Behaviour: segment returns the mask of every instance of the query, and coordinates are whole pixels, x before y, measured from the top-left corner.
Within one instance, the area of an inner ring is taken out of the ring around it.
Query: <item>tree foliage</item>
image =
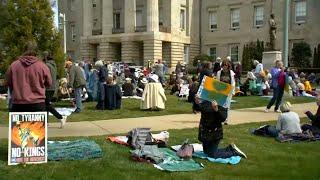
[[[197,66],[198,61],[199,59],[201,63],[208,61],[206,62],[212,62],[213,60],[214,59],[210,56],[205,54],[201,54],[199,55],[194,57],[193,62],[193,66]]]
[[[251,70],[252,66],[252,64],[253,60],[257,60],[260,62],[262,62],[262,58],[264,49],[264,43],[263,41],[259,41],[259,39],[255,42],[249,42],[249,43],[244,45],[242,56],[242,67],[244,71],[247,71]]]
[[[305,42],[299,42],[301,43],[294,44],[291,55],[292,56],[292,60],[293,64],[297,67],[310,67],[310,59],[312,55],[310,45]]]
[[[63,69],[64,56],[61,50],[61,36],[57,30],[53,27],[53,14],[49,0],[8,0],[6,5],[0,5],[0,42],[1,61],[2,63],[0,71],[5,72],[9,65],[19,56],[23,54],[25,45],[29,41],[37,42],[38,46],[39,55],[44,51],[50,51],[59,66],[58,72],[62,73],[61,68]]]
[[[314,48],[313,61],[313,67],[316,68],[320,68],[320,44],[317,45],[319,46]]]

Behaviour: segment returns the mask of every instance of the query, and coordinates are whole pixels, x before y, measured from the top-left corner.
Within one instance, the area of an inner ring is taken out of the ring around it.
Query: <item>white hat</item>
[[[150,74],[149,77],[151,80],[157,83],[159,82],[159,79],[158,75],[154,74]]]
[[[281,112],[286,112],[290,111],[290,107],[292,106],[290,102],[286,101],[282,103],[280,107]]]
[[[230,61],[231,61],[231,57],[229,56],[227,56],[226,59]]]
[[[131,81],[133,79],[129,78],[125,78],[126,81]]]
[[[149,83],[148,82],[146,78],[142,78],[141,83],[145,84]]]
[[[221,58],[219,57],[217,57],[216,60],[221,60]]]
[[[95,62],[95,66],[103,66],[103,61],[101,60],[99,60]]]

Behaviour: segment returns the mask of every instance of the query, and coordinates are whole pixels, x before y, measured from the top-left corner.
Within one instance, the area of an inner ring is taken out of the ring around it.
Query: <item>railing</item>
[[[147,28],[146,26],[135,26],[135,32],[144,32],[148,29]]]
[[[115,34],[124,33],[124,28],[112,28],[112,33]]]
[[[102,29],[97,29],[99,30],[92,30],[92,35],[102,35]]]
[[[171,28],[169,27],[163,26],[159,26],[159,30],[160,32],[171,33]]]

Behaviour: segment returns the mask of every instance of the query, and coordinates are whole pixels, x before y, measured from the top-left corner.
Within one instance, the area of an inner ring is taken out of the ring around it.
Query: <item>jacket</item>
[[[162,83],[150,83],[146,84],[144,91],[142,95],[142,98],[140,106],[141,109],[165,109],[165,101],[167,100],[165,95],[164,90],[161,84]]]
[[[68,86],[74,88],[84,87],[86,84],[86,82],[83,75],[81,68],[78,66],[72,65],[69,71],[69,75]]]
[[[105,94],[104,105],[104,109],[112,110],[116,109],[120,109],[121,107],[121,100],[122,94],[119,86],[117,85],[109,85],[105,84],[104,86]]]
[[[32,56],[22,56],[15,60],[11,65],[7,71],[6,76],[6,82],[8,86],[12,92],[12,104],[32,104],[45,102],[45,88],[52,85],[52,81],[50,72],[47,66],[40,60],[36,57]]]
[[[122,85],[123,95],[126,96],[133,96],[134,95],[133,92],[134,88],[133,84],[129,83],[125,83]]]
[[[227,115],[227,109],[223,107],[219,106],[218,107],[218,112],[214,111],[211,105],[211,102],[207,101],[203,101],[203,102],[199,104],[199,106],[201,113],[201,117],[199,127],[199,132],[198,137],[199,141],[204,142],[211,142],[219,140],[223,138],[223,133],[222,122],[226,121]]]
[[[54,91],[56,87],[57,71],[57,69],[56,64],[54,60],[48,60],[46,63],[47,67],[49,68],[52,80],[52,85],[49,87],[47,87],[47,91],[48,90]]]
[[[307,113],[306,114],[311,121],[312,122],[312,126],[314,126],[320,129],[320,107],[319,105],[316,113],[314,116],[310,111],[305,112]]]

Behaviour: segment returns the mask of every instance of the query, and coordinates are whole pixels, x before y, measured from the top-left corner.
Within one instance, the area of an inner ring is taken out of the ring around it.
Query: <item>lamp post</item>
[[[60,18],[63,18],[63,25],[64,39],[63,37],[64,41],[64,54],[66,54],[66,21],[65,14],[63,13],[61,13],[59,14]]]
[[[284,9],[284,27],[283,44],[283,58],[284,66],[287,67],[288,67],[288,37],[289,29],[288,31],[289,26],[290,10],[290,0],[285,0]]]

